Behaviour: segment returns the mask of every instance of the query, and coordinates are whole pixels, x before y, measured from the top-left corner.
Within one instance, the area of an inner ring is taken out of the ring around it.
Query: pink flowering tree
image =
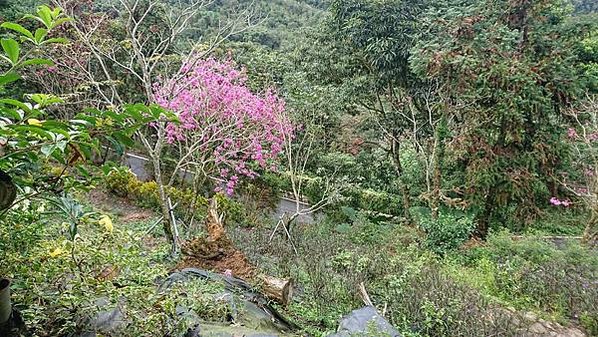
[[[271,89],[262,94],[252,92],[246,85],[247,75],[230,60],[220,61],[210,58],[191,57],[181,68],[179,74],[176,78],[157,83],[154,87],[154,99],[157,104],[175,113],[180,121],[166,124],[165,129],[168,144],[175,145],[180,154],[169,182],[171,186],[177,178],[189,172],[195,174],[197,188],[211,180],[216,190],[231,195],[241,178],[255,178],[258,170],[275,170],[275,159],[283,149],[285,140],[293,135],[294,127],[285,113],[285,102]]]
[[[586,100],[578,107],[569,111],[569,115],[574,122],[568,130],[566,137],[568,142],[570,142],[573,152],[573,165],[578,174],[574,176],[570,175],[565,175],[560,179],[563,186],[574,196],[576,201],[583,202],[585,207],[591,212],[591,217],[585,228],[583,241],[586,243],[594,243],[598,238],[598,102],[595,96],[588,96]],[[552,197],[549,202],[555,207],[561,207],[565,208],[572,205],[573,201],[567,199]]]

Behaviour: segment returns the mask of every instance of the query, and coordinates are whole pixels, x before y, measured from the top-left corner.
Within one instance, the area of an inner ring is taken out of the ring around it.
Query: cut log
[[[293,282],[289,279],[281,279],[261,274],[257,274],[257,269],[251,264],[243,253],[234,247],[233,242],[227,237],[224,224],[224,215],[219,213],[216,198],[212,198],[205,223],[207,238],[203,237],[188,241],[182,246],[182,252],[187,258],[178,265],[180,269],[191,267],[212,270],[221,273],[230,273],[230,275],[247,280],[255,281],[259,284],[264,295],[269,299],[286,306],[290,303],[293,293]]]
[[[257,277],[261,283],[261,289],[264,294],[269,298],[283,305],[287,306],[292,299],[293,293],[293,283],[292,279],[281,279],[265,275],[258,275]]]

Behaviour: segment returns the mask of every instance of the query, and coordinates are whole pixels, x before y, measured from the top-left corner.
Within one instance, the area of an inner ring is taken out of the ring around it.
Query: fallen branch
[[[362,300],[366,306],[370,306],[374,307],[374,306],[366,290],[365,286],[363,282],[362,281],[359,285],[359,293]]]

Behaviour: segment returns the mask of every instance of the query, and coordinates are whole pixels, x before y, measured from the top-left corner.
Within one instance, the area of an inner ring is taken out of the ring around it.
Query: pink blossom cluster
[[[555,197],[552,197],[550,200],[551,205],[555,206],[559,206],[568,207],[571,205],[571,201],[567,200],[561,200]]]
[[[575,129],[573,128],[568,128],[568,133],[567,131],[568,138],[572,139],[576,139],[578,136],[578,135]]]
[[[586,194],[588,193],[588,189],[584,187],[578,187],[580,188],[576,188],[575,191],[579,194]]]
[[[579,136],[577,132],[574,128],[568,128],[567,135],[568,138],[572,140],[574,140],[578,138]],[[598,141],[598,132],[594,132],[587,135],[587,140],[588,140],[592,142]]]
[[[232,194],[240,176],[254,178],[257,174],[251,167],[259,166],[265,169],[274,169],[273,160],[283,149],[285,137],[292,137],[295,128],[285,114],[285,102],[270,89],[262,94],[253,93],[246,85],[247,77],[232,61],[218,61],[214,59],[206,59],[192,58],[182,66],[179,77],[154,85],[154,99],[157,104],[177,114],[179,118],[179,123],[169,123],[166,128],[168,142],[182,144],[198,144],[192,148],[203,161],[212,164],[207,166],[214,167],[214,174],[223,182],[216,190]]]

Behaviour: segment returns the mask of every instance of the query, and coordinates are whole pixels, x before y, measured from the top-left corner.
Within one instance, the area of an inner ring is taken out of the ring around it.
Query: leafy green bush
[[[375,191],[367,189],[358,190],[357,198],[355,201],[359,208],[372,211],[393,215],[399,215],[402,211],[402,201],[400,196],[384,192]]]
[[[135,184],[137,180],[135,174],[127,167],[122,166],[120,167],[116,166],[107,172],[105,180],[106,186],[109,191],[119,196],[124,197],[128,197],[135,187],[131,184]]]
[[[25,255],[28,253],[30,247],[35,246],[39,241],[43,239],[43,233],[42,229],[45,225],[40,219],[45,208],[36,202],[32,205],[7,213],[6,217],[0,219],[0,260],[4,260],[7,254],[11,253]]]
[[[142,182],[126,167],[111,167],[106,169],[108,172],[105,176],[105,185],[108,190],[119,196],[129,198],[133,200],[141,206],[155,209],[159,209],[161,202],[159,195],[159,189],[156,181]],[[196,195],[189,189],[183,189],[172,187],[168,187],[167,192],[174,204],[178,203],[177,211],[190,209],[192,207],[196,210],[203,211],[207,208],[208,202],[206,198],[202,196]]]
[[[419,227],[423,229],[426,233],[426,246],[433,251],[440,254],[444,254],[461,246],[470,236],[475,227],[473,216],[459,211],[443,209],[439,212],[438,219],[434,219],[428,209],[421,207],[413,207],[411,212],[418,223]]]
[[[168,246],[162,243],[156,246],[146,247],[147,240],[139,240],[149,223],[126,224],[113,214],[114,230],[108,234],[98,228],[99,224],[90,222],[79,228],[80,236],[76,241],[76,262],[69,253],[71,245],[60,232],[65,230],[61,223],[48,218],[37,205],[32,203],[30,207],[11,212],[10,216],[0,221],[0,268],[3,276],[12,279],[13,301],[25,320],[30,334],[37,336],[61,336],[80,335],[83,322],[107,309],[96,305],[97,299],[105,299],[113,305],[120,302],[125,313],[127,324],[108,335],[127,337],[157,335],[182,336],[189,326],[186,321],[177,315],[177,306],[184,306],[205,321],[224,322],[231,307],[226,303],[214,299],[224,290],[221,284],[208,281],[195,280],[184,285],[177,283],[167,293],[157,293],[157,286],[175,266],[165,258],[168,254]]]
[[[598,274],[598,256],[592,248],[585,247],[574,241],[554,243],[538,237],[525,237],[514,240],[511,233],[503,231],[490,235],[486,245],[471,248],[451,256],[455,265],[450,272],[456,278],[481,290],[488,295],[507,305],[523,310],[544,312],[559,318],[579,320],[588,332],[595,331],[598,322],[595,314],[598,301],[598,285],[595,281]]]
[[[160,205],[160,200],[158,186],[155,181],[143,182],[138,180],[128,167],[109,167],[105,176],[105,185],[108,190],[119,196],[129,198],[133,200],[141,206],[155,209],[159,209]],[[173,203],[178,205],[176,209],[177,214],[182,215],[189,210],[195,210],[201,219],[205,215],[208,205],[208,199],[200,195],[196,195],[190,188],[184,188],[168,187],[167,192]],[[243,205],[230,198],[222,194],[216,194],[219,209],[225,213],[228,220],[237,223],[242,222],[244,218],[245,212]]]

